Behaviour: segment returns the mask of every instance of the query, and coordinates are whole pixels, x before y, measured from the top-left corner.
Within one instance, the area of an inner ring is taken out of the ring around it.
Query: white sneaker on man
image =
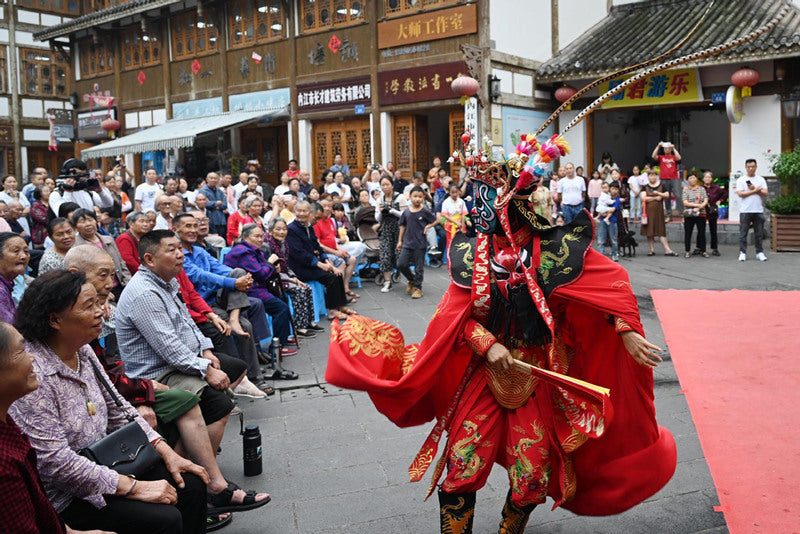
[[[387,281],[389,280],[385,281],[381,290],[382,293],[387,293],[391,291],[392,285],[391,281]]]
[[[741,262],[746,261],[746,254],[742,252],[740,252],[738,259]]]
[[[767,261],[767,257],[766,256],[763,252],[759,252],[756,256],[756,258],[760,261]]]

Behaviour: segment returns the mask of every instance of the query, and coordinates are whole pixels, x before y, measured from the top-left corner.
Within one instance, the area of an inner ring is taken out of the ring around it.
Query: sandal
[[[673,251],[669,253],[665,253],[664,256],[671,257],[676,257],[680,256],[675,252]]]
[[[339,308],[339,311],[348,315],[358,315],[357,311],[354,310],[350,308],[344,306]]]
[[[224,512],[240,512],[255,509],[268,503],[272,500],[269,495],[264,499],[260,501],[256,501],[257,492],[253,490],[247,490],[244,498],[241,503],[233,503],[232,500],[235,491],[241,489],[236,483],[229,482],[227,488],[216,494],[209,494],[207,498],[210,505],[208,512],[210,514],[220,514]]]
[[[356,299],[360,298],[360,295],[348,289],[346,292],[346,295],[354,299]]]
[[[653,251],[651,251],[647,253],[647,256],[654,256],[655,254],[655,252]]]
[[[271,378],[274,380],[294,380],[299,378],[299,376],[296,372],[289,370],[283,369],[279,369],[274,372]]]
[[[331,321],[336,320],[334,319],[344,320],[348,318],[348,315],[338,310],[333,310],[328,314],[327,318]]]
[[[701,256],[705,258],[709,258],[710,257],[708,253],[707,252],[703,252],[702,251]]]
[[[684,256],[687,259],[691,258],[691,254],[690,252],[686,252]]]
[[[211,532],[222,528],[230,524],[232,520],[233,515],[231,513],[219,514],[213,514],[209,513],[206,517],[206,532]]]

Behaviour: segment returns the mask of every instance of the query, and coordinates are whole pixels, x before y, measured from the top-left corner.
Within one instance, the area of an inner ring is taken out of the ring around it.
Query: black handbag
[[[103,465],[123,475],[138,477],[148,471],[162,458],[150,443],[147,435],[131,414],[125,414],[130,422],[123,427],[111,433],[92,444],[77,452],[79,454],[98,464]],[[105,388],[114,400],[118,407],[122,408],[122,403],[118,394],[113,389],[92,360],[90,360],[91,365],[98,380]]]

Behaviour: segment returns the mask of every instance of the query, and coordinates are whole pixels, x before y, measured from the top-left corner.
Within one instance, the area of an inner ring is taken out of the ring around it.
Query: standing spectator
[[[553,209],[554,217],[557,213],[561,213],[561,206],[560,201],[558,195],[558,182],[566,176],[566,170],[564,166],[560,166],[556,172],[551,174],[551,178],[549,186],[550,192],[554,202]]]
[[[725,192],[721,187],[714,183],[714,179],[711,171],[704,173],[703,180],[703,185],[706,190],[708,201],[708,205],[706,211],[710,237],[710,242],[711,254],[715,256],[720,256],[718,249],[717,222],[718,222],[718,208],[725,196]]]
[[[14,233],[4,231],[0,236],[0,320],[13,325],[17,308],[12,296],[15,279],[26,272],[30,258],[30,253],[26,243],[21,237]]]
[[[408,204],[405,196],[394,192],[392,180],[384,176],[380,182],[382,193],[375,208],[375,217],[380,226],[378,230],[379,242],[379,264],[384,277],[384,281],[381,292],[386,293],[390,292],[392,287],[391,276],[396,266],[396,246],[399,236],[399,219],[402,211],[406,209]],[[416,183],[422,184],[422,173],[418,171],[413,178]]]
[[[112,292],[118,300],[124,286],[131,280],[131,274],[121,256],[114,240],[109,236],[101,235],[97,233],[98,228],[96,216],[93,212],[83,209],[77,209],[72,216],[71,221],[77,232],[75,243],[77,245],[89,244],[105,250],[113,259],[115,267],[115,282]]]
[[[149,219],[143,212],[134,211],[128,216],[129,229],[116,237],[116,244],[120,254],[131,275],[135,274],[138,270],[140,263],[138,248],[139,241],[142,236],[154,228]]]
[[[304,195],[308,196],[310,190],[315,188],[311,182],[311,175],[309,171],[304,169],[300,169],[298,177],[300,181],[300,190]]]
[[[353,177],[351,181],[351,199],[349,203],[349,209],[348,213],[353,211],[359,206],[358,200],[360,192],[363,188],[361,179],[357,177]]]
[[[54,244],[44,252],[39,265],[39,273],[40,275],[48,271],[63,268],[64,259],[68,251],[75,244],[75,230],[69,219],[56,217],[50,220],[47,226],[47,234]]]
[[[280,184],[275,188],[274,192],[274,196],[278,196],[282,195],[290,190],[289,185],[290,177],[285,172],[280,175],[279,181],[280,179]]]
[[[209,172],[206,177],[206,185],[200,190],[208,199],[207,209],[212,233],[224,236],[227,231],[227,200],[223,191],[218,187],[220,179],[219,175],[214,172]]]
[[[44,185],[45,180],[49,174],[45,168],[41,167],[35,167],[29,176],[29,183],[22,187],[21,193],[24,195],[31,205],[34,203],[33,192],[35,188]]]
[[[398,170],[394,172],[393,180],[394,188],[396,193],[402,194],[407,186],[409,185],[408,181],[404,179],[402,171]]]
[[[632,221],[641,217],[641,200],[640,196],[641,190],[641,178],[639,166],[633,166],[631,175],[628,179],[628,186],[630,199],[629,212],[629,221]]]
[[[647,224],[643,223],[641,227],[641,235],[647,237],[650,250],[647,255],[650,256],[655,256],[655,237],[659,237],[662,245],[665,251],[665,256],[677,256],[677,254],[670,249],[666,236],[666,224],[664,214],[664,199],[670,195],[665,191],[655,170],[651,169],[648,174],[648,184],[642,189],[643,210],[647,217]]]
[[[651,158],[659,161],[660,174],[660,178],[663,189],[668,194],[664,201],[665,205],[665,222],[669,222],[672,216],[670,195],[675,196],[676,206],[679,213],[683,213],[682,200],[681,181],[678,174],[678,163],[682,159],[680,154],[672,143],[660,141],[653,151]],[[659,151],[663,149],[663,153]]]
[[[598,199],[602,193],[602,188],[603,180],[599,171],[596,170],[592,172],[591,178],[589,181],[587,191],[590,201],[590,213],[594,216],[596,213]]]
[[[104,185],[109,191],[114,201],[112,207],[109,208],[109,214],[115,219],[124,222],[127,215],[133,209],[133,205],[128,196],[121,188],[123,182],[123,178],[112,173],[108,173],[103,180]]]
[[[697,247],[694,252],[708,258],[709,256],[706,250],[705,232],[706,210],[708,203],[708,199],[706,191],[700,184],[696,175],[692,174],[688,177],[688,186],[683,189],[682,195],[685,238],[685,258],[690,258],[691,240],[693,229],[697,227]]]
[[[188,189],[188,181],[183,177],[179,179],[179,185],[178,192],[183,200],[184,209],[191,209],[196,207],[195,200],[197,193]]]
[[[50,188],[46,185],[42,185],[36,187],[33,191],[34,202],[31,206],[30,214],[31,226],[31,241],[34,248],[39,249],[43,249],[45,240],[47,236],[47,227],[49,207]]]
[[[23,215],[27,216],[30,210],[31,204],[25,196],[16,190],[18,183],[14,176],[8,175],[3,178],[2,185],[2,191],[0,191],[0,200],[11,206],[11,202],[19,202],[23,208]]]
[[[400,227],[396,249],[399,253],[398,268],[408,281],[406,291],[414,300],[423,297],[422,285],[424,277],[425,253],[427,247],[426,236],[428,229],[437,224],[436,217],[424,204],[424,192],[420,187],[416,187],[411,190],[411,205],[401,215],[399,221]],[[413,261],[415,271],[411,272],[410,265]],[[457,186],[452,187],[457,191]]]
[[[609,151],[608,153],[607,151],[602,154],[601,158],[601,162],[602,163],[598,164],[597,171],[601,173],[601,177],[606,183],[610,183],[610,177],[611,171],[616,170],[620,170],[616,163],[614,163],[612,156]]]
[[[549,188],[543,184],[540,184],[531,194],[530,199],[536,213],[547,220],[552,226],[552,214],[553,200]]]
[[[269,183],[265,183],[261,186],[261,176],[260,171],[261,167],[259,161],[255,159],[248,161],[246,168],[248,175],[248,183],[250,178],[254,176],[258,185],[258,192],[268,203],[274,194],[274,187]]]
[[[605,255],[606,247],[606,243],[610,240],[611,246],[612,261],[618,262],[618,229],[617,220],[621,215],[621,201],[619,197],[619,185],[612,182],[609,188],[611,203],[606,212],[604,217],[599,218],[597,226],[597,242],[601,253]],[[564,224],[568,224],[565,217]]]
[[[94,373],[103,368],[88,343],[100,334],[103,310],[95,289],[82,273],[52,271],[35,280],[26,291],[20,303],[16,326],[27,342],[27,348],[34,356],[34,370],[39,378],[39,388],[16,401],[9,411],[36,451],[38,469],[47,494],[55,509],[65,522],[79,528],[102,527],[121,533],[157,532],[201,532],[205,530],[206,514],[206,483],[210,480],[205,469],[178,455],[126,400],[118,399],[120,407],[99,382],[107,379]],[[136,478],[122,475],[81,455],[78,451],[128,424],[127,415],[133,416],[161,458],[150,470]]]
[[[155,209],[155,200],[157,193],[161,192],[161,188],[157,183],[158,175],[155,169],[149,168],[145,174],[145,183],[136,186],[134,198],[136,211],[143,211]]]
[[[739,261],[746,261],[747,236],[751,225],[753,226],[756,256],[759,261],[766,261],[767,258],[763,251],[763,229],[765,218],[763,214],[763,199],[768,196],[768,188],[764,178],[756,174],[757,166],[756,160],[751,158],[745,161],[746,176],[738,177],[736,184],[737,194],[740,198]]]
[[[300,173],[298,166],[298,161],[295,159],[290,159],[288,163],[288,169],[283,172],[289,177],[287,178],[298,178]],[[277,194],[279,193],[274,193]]]
[[[449,197],[442,201],[441,210],[438,216],[447,220],[444,225],[447,239],[446,250],[449,250],[449,246],[452,239],[458,231],[466,232],[466,228],[468,211],[465,202],[460,196],[460,190],[457,184],[451,184],[449,190]],[[413,205],[413,197],[412,199],[412,207]]]
[[[325,286],[325,305],[328,311],[328,320],[343,319],[356,312],[346,307],[347,301],[343,279],[343,271],[333,266],[320,246],[310,221],[311,213],[310,206],[307,201],[300,201],[295,207],[296,219],[288,225],[287,230],[286,242],[291,252],[288,258],[289,267],[296,275],[298,279],[304,282],[316,281]]]
[[[229,215],[235,208],[236,204],[234,198],[235,194],[233,188],[231,184],[232,176],[229,172],[226,171],[221,173],[220,185],[220,189],[224,192],[226,200],[226,211]]]
[[[233,187],[234,199],[235,204],[238,205],[238,200],[243,192],[247,189],[247,184],[249,176],[248,172],[241,172],[238,176],[238,183],[232,186]]]
[[[179,186],[179,182],[176,177],[170,176],[164,180],[163,189],[156,193],[156,204],[161,195],[172,196],[178,194]]]
[[[329,169],[333,172],[342,172],[344,175],[349,177],[351,173],[349,165],[343,163],[342,154],[338,153],[334,155],[334,164]]]
[[[115,165],[112,169],[112,172],[121,179],[119,186],[119,191],[125,193],[130,198],[135,196],[134,179],[134,175],[130,168],[126,164],[123,156],[121,155],[115,159]]]
[[[344,183],[344,175],[341,171],[334,173],[334,182],[326,186],[326,193],[332,193],[337,192],[340,196],[340,200],[344,205],[347,212],[349,213],[349,203],[352,199],[352,193],[350,187]]]
[[[322,194],[326,193],[326,188],[334,182],[334,177],[335,173],[331,170],[327,170],[322,173],[321,181],[321,185],[317,188],[321,195]]]
[[[583,209],[586,193],[586,185],[584,180],[574,174],[575,169],[573,163],[567,163],[565,167],[565,176],[559,179],[557,185],[558,189],[557,202],[561,204],[561,207],[564,218],[565,224],[569,224]]]
[[[246,204],[246,203],[252,199],[256,199],[260,198],[254,195],[249,197],[241,196],[239,197],[237,210],[230,215],[227,222],[226,241],[229,246],[232,246],[234,242],[241,234],[241,230],[244,225],[255,222],[250,218]]]

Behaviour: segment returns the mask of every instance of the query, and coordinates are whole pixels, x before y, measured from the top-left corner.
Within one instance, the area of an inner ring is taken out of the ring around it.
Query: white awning
[[[130,134],[119,138],[81,151],[82,159],[105,157],[112,157],[128,153],[138,153],[190,147],[194,145],[195,139],[198,135],[218,130],[231,128],[249,123],[257,122],[267,117],[275,117],[286,114],[286,109],[282,109],[241,112],[232,112],[195,118],[170,120],[160,125]]]

